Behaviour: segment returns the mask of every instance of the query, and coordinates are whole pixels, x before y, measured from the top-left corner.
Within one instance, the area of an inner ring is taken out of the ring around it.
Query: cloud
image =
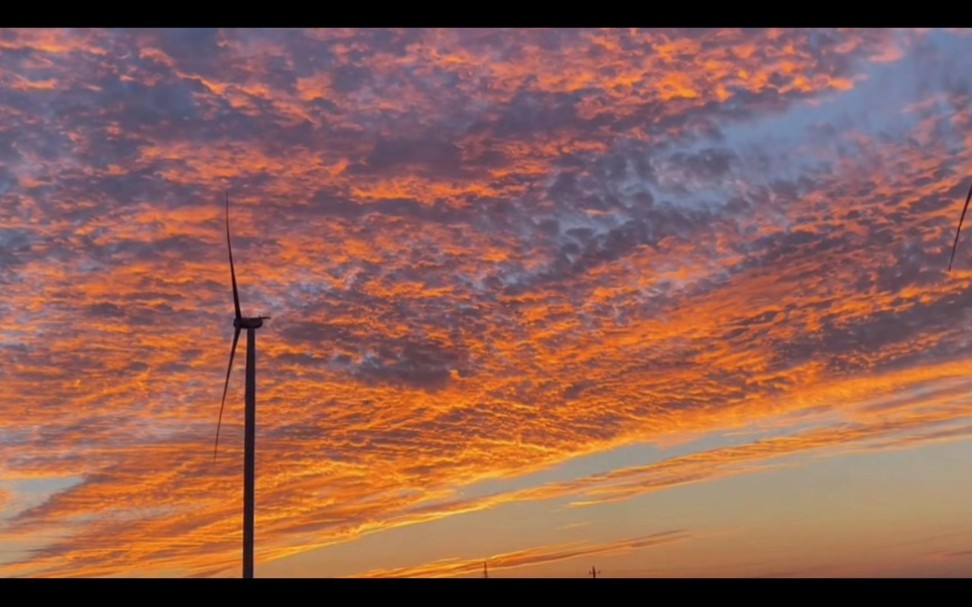
[[[759,469],[771,458],[824,446],[919,440],[965,414],[961,407],[922,413],[922,396],[883,405],[902,418],[883,430],[854,407],[877,394],[951,382],[960,375],[970,326],[964,311],[971,280],[961,248],[954,272],[943,272],[969,157],[968,38],[946,32],[771,30],[326,30],[9,30],[0,35],[0,238],[2,419],[5,474],[82,478],[0,526],[4,543],[33,535],[56,538],[0,570],[18,575],[110,575],[152,571],[215,572],[236,562],[242,386],[237,367],[227,405],[224,450],[215,463],[209,455],[232,318],[221,202],[225,190],[232,192],[234,248],[244,312],[274,316],[259,335],[259,471],[261,559],[274,558],[393,527],[521,499],[576,495],[578,500],[619,499],[650,487]],[[722,432],[787,414],[811,416],[821,409],[850,419],[850,427],[718,453],[575,484],[463,503],[455,493],[486,479],[510,478],[634,442],[661,442],[685,433]]]
[[[972,550],[965,550],[963,551],[957,551],[946,553],[941,556],[952,558],[958,558],[972,556]]]
[[[685,540],[692,537],[688,531],[674,530],[643,536],[623,539],[602,543],[581,543],[539,546],[525,550],[489,556],[483,561],[472,562],[455,559],[445,559],[419,566],[369,571],[357,577],[449,577],[479,574],[485,561],[488,566],[488,571],[493,572],[572,559],[582,557],[617,554]]]

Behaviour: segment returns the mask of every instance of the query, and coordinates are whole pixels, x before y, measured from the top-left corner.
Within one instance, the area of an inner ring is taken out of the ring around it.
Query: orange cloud
[[[685,531],[677,530],[601,543],[591,543],[577,542],[570,544],[539,546],[525,550],[489,556],[485,561],[488,565],[488,571],[492,572],[539,564],[568,560],[581,557],[619,554],[684,540],[690,538],[691,534]],[[357,577],[452,577],[478,574],[482,572],[483,561],[472,562],[455,559],[446,559],[420,566],[370,571]]]
[[[231,189],[237,263],[245,312],[273,315],[259,342],[258,557],[265,561],[389,529],[516,501],[570,496],[578,502],[619,499],[675,484],[762,469],[774,458],[815,449],[923,441],[967,413],[947,388],[935,403],[918,393],[891,406],[893,421],[861,407],[867,399],[948,384],[964,373],[969,271],[943,272],[968,145],[967,94],[945,82],[902,96],[880,94],[890,48],[925,62],[914,46],[926,36],[880,31],[724,31],[534,30],[89,31],[11,30],[0,41],[0,283],[3,287],[0,369],[5,476],[83,479],[0,523],[0,543],[48,538],[22,559],[0,562],[0,571],[13,575],[211,574],[235,565],[238,553],[242,384],[236,375],[228,402],[225,448],[214,463],[209,453],[232,316],[218,193]],[[797,425],[820,414],[849,425],[643,466],[635,462],[605,476],[463,501],[458,492],[485,480],[509,479],[632,443],[670,441],[764,424]],[[842,116],[859,111],[854,95],[878,97],[852,129]]]

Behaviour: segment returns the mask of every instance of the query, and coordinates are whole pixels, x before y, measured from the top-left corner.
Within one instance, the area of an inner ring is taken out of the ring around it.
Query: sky
[[[235,263],[244,315],[272,317],[257,334],[256,576],[261,577],[481,577],[546,577],[676,577],[970,576],[972,569],[972,242],[960,242],[953,270],[946,273],[955,228],[972,175],[972,30],[180,29],[159,30],[0,29],[0,511],[0,577],[239,577],[241,553],[244,356],[236,356],[216,458],[212,448],[234,325],[223,204],[230,192]]]

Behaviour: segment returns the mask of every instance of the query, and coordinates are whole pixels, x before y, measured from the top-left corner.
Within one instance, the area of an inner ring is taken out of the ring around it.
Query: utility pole
[[[487,569],[487,565],[486,561],[484,561],[483,566],[483,575],[484,579],[488,579],[489,578]]]
[[[600,571],[595,568],[596,567],[592,565],[591,569],[588,573],[592,576],[593,580],[597,578],[598,573],[602,573]]]

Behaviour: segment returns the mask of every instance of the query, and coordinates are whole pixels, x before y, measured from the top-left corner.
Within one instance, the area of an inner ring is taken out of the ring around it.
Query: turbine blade
[[[214,449],[214,459],[215,461],[218,448],[218,441],[221,424],[221,420],[228,388],[228,384],[236,349],[241,331],[241,327],[236,327],[235,330],[227,371],[219,417],[215,442]]]
[[[960,232],[964,218],[970,202],[972,199],[972,188],[971,186],[966,200],[958,225],[949,263],[948,271],[950,271],[953,263],[956,251]]]
[[[242,318],[234,267],[232,253],[230,238],[229,215],[229,203],[228,192],[226,192],[226,229],[229,254],[229,258],[231,269],[231,273],[235,311],[236,317],[238,319]]]

